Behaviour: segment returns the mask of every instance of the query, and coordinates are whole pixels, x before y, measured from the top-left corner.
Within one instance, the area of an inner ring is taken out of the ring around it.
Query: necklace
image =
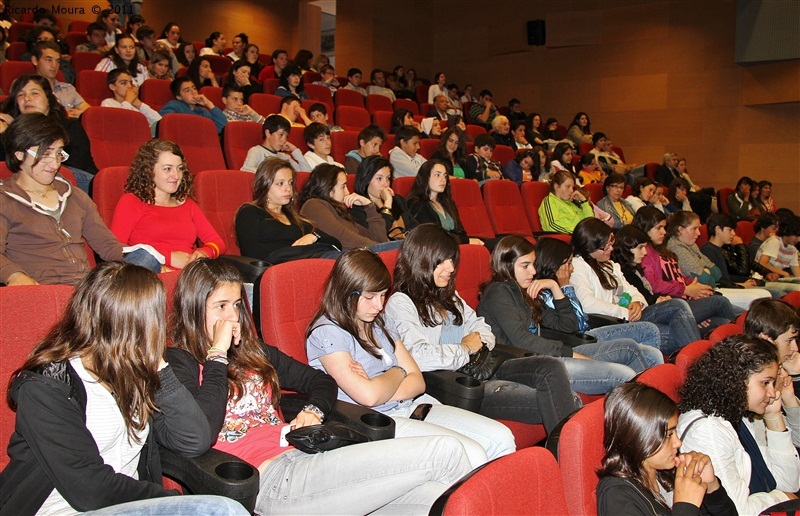
[[[52,187],[50,187],[42,193],[37,191],[28,189],[20,186],[23,190],[29,193],[39,195],[42,199],[46,199],[48,194],[52,189]]]

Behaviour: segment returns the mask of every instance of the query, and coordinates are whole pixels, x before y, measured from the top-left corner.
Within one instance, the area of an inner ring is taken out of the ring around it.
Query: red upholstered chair
[[[358,140],[358,131],[337,131],[331,133],[331,138],[332,144],[331,151],[331,155],[336,162],[343,164],[346,158],[346,154],[351,151],[359,149]]]
[[[646,177],[652,180],[655,180],[655,172],[660,165],[661,164],[650,162],[645,165],[645,173]],[[669,187],[669,185],[665,185],[663,186]]]
[[[78,75],[82,70],[94,70],[98,63],[103,59],[103,55],[93,52],[75,52],[72,56],[71,64]]]
[[[681,374],[682,379],[685,381],[689,367],[704,353],[713,346],[712,342],[708,340],[700,340],[693,342],[680,349],[675,359],[675,364],[678,368]]]
[[[734,322],[739,328],[741,331],[741,333],[744,333],[745,323],[747,312],[744,312],[738,316]]]
[[[472,472],[449,489],[435,502],[430,512],[431,515],[460,516],[479,514],[514,514],[537,515],[567,514],[567,506],[558,466],[552,454],[543,448],[527,448],[492,461]]]
[[[700,234],[696,242],[697,247],[702,247],[708,240],[708,229],[706,224],[702,224],[699,228]]]
[[[619,155],[623,162],[626,162],[623,150],[620,147],[612,145],[612,149],[615,153]]]
[[[386,112],[393,113],[393,105],[391,100],[384,95],[372,94],[366,96],[366,108],[371,115],[375,114],[377,112]]]
[[[213,73],[218,76],[220,76],[229,72],[232,64],[232,61],[226,57],[222,56],[212,55],[207,55],[202,57],[204,57],[208,59],[211,65]]]
[[[269,79],[273,79],[278,80],[275,76],[274,65],[269,65],[264,67],[259,74],[258,78],[258,82],[264,84],[265,80]],[[270,58],[271,60],[271,55]]]
[[[485,246],[462,244],[460,247],[460,259],[458,269],[456,273],[456,289],[461,296],[471,308],[477,309],[480,286],[491,279],[490,261],[490,254],[488,250]]]
[[[558,124],[556,129],[559,140],[566,138],[567,131],[566,127],[560,124]]]
[[[490,239],[495,238],[495,234],[489,221],[485,205],[477,182],[473,180],[456,178],[450,181],[452,196],[456,204],[462,224],[467,234],[473,237]]]
[[[419,104],[420,108],[420,114],[423,116],[427,117],[432,108],[434,108],[434,104],[432,104],[425,102],[423,102]]]
[[[6,59],[10,61],[20,61],[21,57],[27,52],[27,46],[25,42],[15,41],[10,43],[8,48],[6,50]]]
[[[77,45],[87,42],[87,37],[85,32],[69,32],[65,35],[64,39],[68,46],[70,50],[70,54],[75,54]]]
[[[439,139],[433,138],[420,139],[420,148],[419,153],[427,160],[431,158],[436,148],[440,143]]]
[[[730,323],[718,327],[708,336],[708,340],[713,344],[717,343],[732,335],[738,335],[743,333],[743,330],[736,324]]]
[[[228,123],[223,130],[223,150],[228,169],[239,170],[244,163],[248,150],[252,147],[261,144],[264,138],[261,124],[254,122],[236,122],[234,123]]]
[[[302,188],[309,179],[310,177],[310,172],[295,172],[295,189],[298,193]]]
[[[548,184],[535,181],[530,181],[522,184],[520,190],[521,196],[528,222],[534,232],[543,232],[538,213],[538,208],[550,192],[550,188]]]
[[[77,181],[73,173],[65,166],[61,166],[58,175],[62,176],[66,180],[74,187],[77,187]],[[4,180],[12,177],[13,174],[4,161],[0,161],[0,180]]]
[[[636,381],[653,387],[670,397],[676,404],[679,400],[678,392],[683,382],[683,376],[680,369],[674,364],[664,363],[646,370],[639,374]]]
[[[394,110],[402,109],[406,109],[410,111],[414,116],[420,115],[419,107],[417,103],[409,99],[402,99],[396,99],[393,104]]]
[[[595,204],[601,200],[604,196],[602,183],[592,183],[585,185],[585,187],[589,193],[591,202]]]
[[[170,90],[170,81],[163,79],[147,79],[141,86],[139,95],[141,100],[155,110],[158,111],[168,102],[174,98]]]
[[[304,138],[303,128],[297,127],[290,131],[289,135],[287,140],[296,147],[304,154],[309,150]]]
[[[8,34],[7,41],[17,41],[21,39],[28,30],[34,27],[34,24],[30,22],[20,21],[11,24],[8,30]]]
[[[378,111],[373,113],[372,114],[372,120],[373,124],[379,125],[387,134],[391,129],[391,121],[393,113],[384,111]]]
[[[497,145],[494,150],[492,155],[492,159],[501,163],[504,168],[508,162],[514,160],[516,156],[516,150],[508,146],[504,145]]]
[[[76,90],[84,99],[88,103],[92,106],[99,106],[104,99],[114,97],[106,82],[108,72],[103,72],[91,70],[83,70],[78,73],[76,81]]]
[[[582,156],[583,155],[588,153],[593,149],[593,145],[590,143],[584,142],[580,142],[579,144],[578,151],[578,155]]]
[[[124,189],[130,170],[130,166],[108,166],[110,167],[101,168],[94,178],[92,188],[93,193],[92,197],[98,209],[98,211],[106,226],[110,227],[113,219],[114,211],[119,200],[124,193]]]
[[[754,227],[754,223],[750,221],[745,220],[737,221],[737,225],[735,231],[736,235],[740,237],[745,245],[749,245],[749,244],[755,235]]]
[[[383,251],[377,254],[386,266],[391,276],[394,282],[394,274],[398,256],[400,251],[397,249],[392,249],[394,250]]]
[[[416,178],[414,177],[399,177],[393,179],[392,184],[392,188],[395,193],[404,197],[408,196]]]
[[[334,110],[332,98],[329,95],[327,100],[311,99],[305,99],[301,100],[301,104],[306,113],[310,112],[312,106],[316,104],[320,103],[324,104],[328,114],[329,122],[333,122],[332,121]]]
[[[338,105],[335,110],[335,116],[336,124],[340,126],[344,129],[358,132],[364,127],[370,124],[370,118],[369,114],[365,108],[346,105]]]
[[[322,80],[322,76],[319,72],[313,71],[306,71],[302,76],[302,80],[304,87],[315,82]]]
[[[255,174],[234,170],[205,170],[194,176],[194,187],[197,203],[217,232],[224,239],[226,246],[226,253],[232,255],[241,255],[236,239],[234,225],[234,217],[236,212],[242,204],[252,201],[252,187]]]
[[[124,109],[108,107],[91,107],[82,114],[81,123],[89,139],[93,158],[99,169],[115,166],[129,166],[141,146],[152,138],[146,117],[138,112]]]
[[[225,169],[225,163],[215,124],[211,120],[194,115],[184,114],[168,114],[162,118],[159,124],[159,137],[172,141],[179,145],[185,157],[190,172],[195,175],[203,170],[220,169]]]
[[[281,98],[275,95],[264,93],[263,94],[255,93],[250,96],[249,105],[258,113],[264,116],[268,116],[272,114],[280,113],[280,106]]]
[[[214,105],[224,111],[225,106],[222,100],[222,87],[205,86],[201,88],[199,93],[206,96]]]
[[[389,159],[389,151],[396,146],[395,143],[395,135],[386,133],[386,139],[383,143],[381,147],[381,151],[380,152],[383,157]]]
[[[13,81],[18,77],[24,74],[31,74],[35,73],[35,69],[33,65],[30,61],[6,61],[0,64],[0,88],[5,92],[9,92]]]
[[[204,42],[197,41],[193,41],[192,44],[195,48],[198,57],[200,52],[205,46]]]
[[[49,330],[59,319],[73,291],[73,287],[65,285],[33,285],[0,288],[0,311],[4,323],[0,327],[0,352],[4,358],[0,362],[0,375],[5,385],[10,379],[13,372],[22,366],[36,343],[43,339]],[[8,464],[7,445],[15,427],[15,415],[4,400],[0,405],[0,442],[4,443],[0,456],[0,470]]]
[[[264,94],[270,94],[270,95],[274,94],[278,87],[280,87],[280,80],[276,78],[267,78],[262,81],[260,81],[262,85],[262,90]]]
[[[304,83],[303,87],[310,100],[323,102],[332,106],[333,104],[333,98],[331,94],[331,90],[326,86],[310,83]]]
[[[796,292],[791,292],[783,296],[781,299],[796,308],[800,308],[800,291],[794,291]]]
[[[85,33],[88,26],[91,22],[83,20],[74,20],[69,23],[68,32],[78,32],[84,35],[85,39]]]
[[[186,76],[188,72],[188,67],[184,66],[181,66],[177,71],[175,74],[175,77],[178,78]]]
[[[569,493],[567,500],[568,515],[579,516],[597,514],[596,497],[595,491],[599,480],[595,472],[600,467],[604,452],[603,442],[604,430],[604,400],[600,399],[586,405],[564,424],[558,442],[558,461],[565,494]]]
[[[348,106],[364,108],[364,96],[357,91],[339,88],[334,96],[334,103],[337,108],[341,106]]]
[[[489,220],[496,235],[519,234],[532,237],[531,227],[528,222],[519,187],[514,182],[507,180],[492,180],[486,182],[483,187],[483,196]],[[532,181],[525,184],[534,184]]]
[[[724,187],[726,188],[720,188],[717,193],[718,205],[719,209],[724,213],[730,215],[730,211],[727,204],[727,199],[730,195],[734,193],[735,189]]]
[[[474,140],[478,135],[487,133],[486,129],[483,126],[471,124],[466,125],[466,131],[469,136]]]
[[[265,343],[275,346],[288,355],[303,363],[307,363],[305,344],[305,332],[319,305],[327,279],[333,267],[334,260],[324,259],[305,259],[276,265],[267,269],[262,278],[260,285],[260,324],[262,336]]]

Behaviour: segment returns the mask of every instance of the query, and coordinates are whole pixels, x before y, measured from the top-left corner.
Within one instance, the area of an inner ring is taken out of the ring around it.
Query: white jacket
[[[417,310],[411,299],[404,293],[394,292],[386,303],[385,312],[386,316],[393,321],[399,334],[401,340],[419,366],[422,371],[445,370],[456,370],[465,365],[469,362],[469,355],[466,348],[459,343],[440,343],[443,324],[432,327],[423,326]],[[490,349],[494,348],[495,338],[491,331],[491,327],[456,293],[456,297],[461,301],[463,307],[462,311],[464,335],[479,331],[482,340]]]
[[[737,432],[729,422],[718,416],[710,416],[698,420],[684,437],[681,448],[681,452],[696,451],[707,454],[711,458],[715,473],[735,504],[740,515],[756,515],[766,508],[789,499],[784,492],[797,492],[800,488],[800,459],[792,443],[792,430],[788,429],[784,433],[767,430],[762,420],[742,421],[754,436],[766,463],[777,483],[777,489],[767,493],[749,493],[749,485],[751,470],[751,459],[740,442]],[[679,437],[691,422],[703,415],[700,410],[693,410],[679,416],[677,429]]]
[[[613,272],[619,286],[616,290],[606,290],[602,285],[599,278],[582,257],[575,256],[573,260],[574,271],[570,279],[570,283],[574,288],[577,296],[587,314],[592,313],[608,315],[628,319],[628,308],[617,305],[621,295],[626,292],[630,294],[632,302],[639,301],[644,309],[648,305],[645,299],[637,289],[626,281],[619,265],[613,261],[607,262],[613,266]]]

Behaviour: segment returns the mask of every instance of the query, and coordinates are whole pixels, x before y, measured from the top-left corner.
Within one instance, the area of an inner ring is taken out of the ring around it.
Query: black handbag
[[[506,358],[492,352],[484,343],[480,350],[476,353],[470,355],[470,361],[457,371],[479,380],[484,381],[490,379],[497,371]]]
[[[323,424],[305,426],[288,432],[285,437],[288,442],[298,449],[306,453],[313,454],[323,452],[350,445],[368,442],[370,439],[365,435],[340,422],[333,421]]]

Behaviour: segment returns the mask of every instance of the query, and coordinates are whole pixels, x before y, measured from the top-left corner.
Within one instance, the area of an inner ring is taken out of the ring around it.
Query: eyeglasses
[[[69,154],[63,150],[60,150],[55,156],[46,154],[41,157],[40,162],[48,164],[55,162],[61,163],[69,159]],[[37,158],[37,153],[32,149],[27,149],[27,153],[35,159]]]

